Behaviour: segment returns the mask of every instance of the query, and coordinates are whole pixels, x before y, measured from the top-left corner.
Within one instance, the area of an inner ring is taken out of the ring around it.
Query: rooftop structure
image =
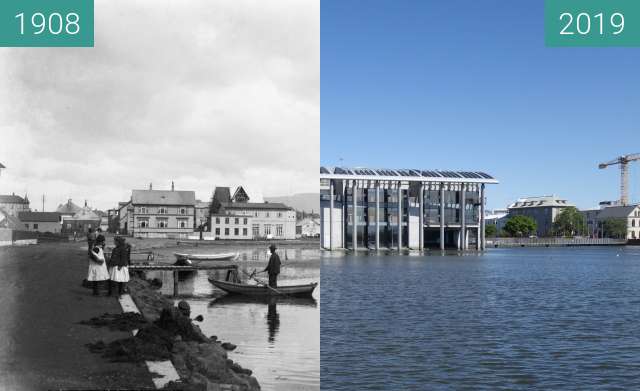
[[[553,224],[561,210],[568,207],[575,207],[566,200],[553,195],[546,195],[548,196],[528,197],[520,198],[513,203],[508,207],[509,211],[509,216],[521,215],[531,217],[536,223],[536,232],[537,236],[549,236],[553,234]]]
[[[549,195],[547,196],[529,197],[521,198],[519,199],[508,207],[510,209],[522,208],[541,207],[562,207],[575,206],[567,202],[567,200],[558,198],[554,195]]]
[[[411,248],[422,249],[429,247],[468,249],[474,242],[478,249],[484,248],[484,215],[485,185],[499,183],[496,179],[485,172],[444,170],[328,167],[322,166],[320,170],[321,246],[328,249],[341,248],[399,248]]]

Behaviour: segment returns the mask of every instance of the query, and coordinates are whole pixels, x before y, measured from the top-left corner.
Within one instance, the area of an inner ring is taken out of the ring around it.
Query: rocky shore
[[[189,318],[181,315],[174,306],[172,301],[155,290],[151,282],[134,276],[129,283],[128,287],[131,296],[142,314],[143,323],[138,319],[133,319],[140,328],[136,336],[114,341],[108,344],[100,342],[87,346],[92,352],[101,354],[112,361],[171,360],[181,379],[179,382],[170,382],[164,389],[178,389],[186,391],[207,391],[211,390],[252,391],[260,390],[260,385],[250,370],[242,367],[227,357],[227,350],[234,349],[235,345],[218,341],[216,336],[206,337],[198,326],[192,323]],[[110,321],[121,328],[127,323],[130,317],[125,314],[115,317],[106,314],[101,317],[92,319],[84,324],[92,324],[97,327],[111,326]]]

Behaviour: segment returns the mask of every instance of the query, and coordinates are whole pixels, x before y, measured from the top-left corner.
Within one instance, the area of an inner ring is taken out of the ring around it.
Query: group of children
[[[107,261],[104,251],[106,239],[100,232],[97,236],[90,231],[88,236],[89,258],[89,266],[87,280],[92,283],[93,295],[98,295],[98,286],[100,281],[107,281],[108,289],[107,297],[111,295],[114,281],[118,287],[118,295],[124,294],[124,284],[129,281],[129,276],[128,267],[130,263],[130,258],[131,246],[125,242],[125,238],[117,235],[114,239],[115,247]]]

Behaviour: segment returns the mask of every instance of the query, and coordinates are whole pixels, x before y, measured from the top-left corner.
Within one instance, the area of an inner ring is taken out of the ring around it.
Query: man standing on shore
[[[281,261],[277,253],[275,252],[276,248],[275,244],[271,244],[269,248],[270,249],[271,255],[267,266],[264,271],[268,272],[269,278],[269,286],[272,288],[277,288],[277,277],[280,272]]]

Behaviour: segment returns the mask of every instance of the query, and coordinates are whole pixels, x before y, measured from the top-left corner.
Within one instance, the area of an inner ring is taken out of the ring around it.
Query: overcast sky
[[[41,210],[41,195],[46,194],[45,210],[52,210],[68,198],[105,210],[129,198],[133,188],[147,188],[152,181],[154,189],[169,189],[173,179],[178,190],[195,190],[198,198],[207,199],[216,185],[245,185],[255,198],[318,191],[320,96],[320,32],[319,1],[311,0],[215,0],[164,1],[152,0],[95,0],[95,48],[0,48],[0,162],[7,166],[0,176],[0,194],[28,192],[32,209]]]

